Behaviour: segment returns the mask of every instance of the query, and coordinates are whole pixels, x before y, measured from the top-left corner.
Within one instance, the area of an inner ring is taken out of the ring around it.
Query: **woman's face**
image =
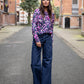
[[[43,6],[49,6],[49,0],[42,0]]]

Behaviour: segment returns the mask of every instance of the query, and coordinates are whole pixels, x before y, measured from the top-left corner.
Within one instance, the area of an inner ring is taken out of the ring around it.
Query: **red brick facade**
[[[72,12],[72,0],[62,0],[62,14],[71,14]],[[68,3],[69,3],[69,4],[68,5]]]
[[[8,25],[15,25],[16,21],[16,7],[15,9],[16,5],[15,4],[16,0],[1,0],[0,3],[0,24],[1,26]]]
[[[60,19],[59,23],[61,23],[59,25],[63,28],[81,28],[81,10],[82,4],[82,0],[60,0]],[[62,21],[63,21],[63,22],[62,23]]]

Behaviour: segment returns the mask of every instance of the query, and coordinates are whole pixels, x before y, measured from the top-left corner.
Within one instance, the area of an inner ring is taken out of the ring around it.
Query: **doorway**
[[[79,28],[81,28],[81,17],[79,17]]]
[[[65,19],[65,28],[70,28],[70,19],[71,18],[67,17]]]
[[[17,11],[17,22],[19,22],[19,11]]]

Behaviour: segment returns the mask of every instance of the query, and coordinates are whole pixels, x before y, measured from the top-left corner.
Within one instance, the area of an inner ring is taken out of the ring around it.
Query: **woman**
[[[36,8],[33,15],[32,26],[32,30],[33,38],[32,45],[31,60],[31,67],[33,74],[33,84],[51,84],[51,76],[52,60],[52,49],[53,35],[53,31],[54,17],[54,13],[52,13],[52,7],[50,1],[51,0],[41,0],[41,4],[39,8],[37,10]],[[42,65],[41,62],[41,48],[42,50]]]

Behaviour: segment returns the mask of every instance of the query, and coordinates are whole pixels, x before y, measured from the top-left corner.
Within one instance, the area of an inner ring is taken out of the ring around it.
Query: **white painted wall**
[[[28,23],[27,19],[28,13],[22,10],[23,9],[19,6],[17,6],[16,9],[16,11],[19,11],[19,23],[18,21],[19,25],[21,23],[27,24]],[[24,12],[24,14],[21,14],[21,12]],[[20,4],[21,2],[21,0],[20,0]],[[23,20],[25,21],[20,21]],[[21,17],[22,16],[24,17]]]

